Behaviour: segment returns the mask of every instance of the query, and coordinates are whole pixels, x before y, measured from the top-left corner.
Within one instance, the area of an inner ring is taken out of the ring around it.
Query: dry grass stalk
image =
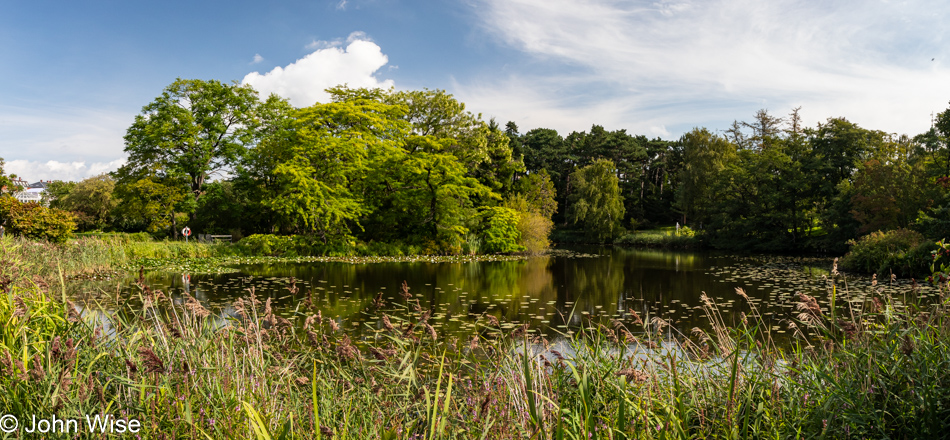
[[[344,334],[343,338],[340,341],[336,348],[337,353],[341,360],[355,360],[358,354],[358,350],[353,346],[349,338],[349,336]]]
[[[17,295],[14,299],[15,306],[13,314],[14,317],[25,317],[27,314],[27,308],[22,298]]]
[[[189,310],[196,318],[202,319],[208,317],[211,313],[196,299],[190,295],[186,293],[184,295],[186,299],[185,308]]]
[[[401,285],[400,295],[406,300],[409,300],[412,296],[409,292],[409,288],[407,282],[404,280]]]
[[[635,369],[631,368],[627,368],[615,372],[615,376],[624,377],[628,383],[642,383],[647,381],[650,379],[650,375],[642,371]]]
[[[142,346],[138,350],[145,372],[150,373],[163,373],[167,371],[164,363],[152,349],[148,347]]]
[[[438,340],[438,336],[435,330],[432,326],[427,323],[423,323],[423,324],[425,328],[428,332],[433,341],[437,341]]]
[[[823,322],[823,316],[819,305],[816,299],[806,294],[797,291],[799,302],[796,307],[796,308],[802,312],[797,316],[799,320],[809,325],[824,327]]]
[[[384,314],[382,317],[382,322],[383,326],[389,331],[394,333],[395,329],[390,320],[388,316]]]

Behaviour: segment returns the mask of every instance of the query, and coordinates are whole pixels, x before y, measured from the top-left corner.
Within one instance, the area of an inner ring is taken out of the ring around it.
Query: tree
[[[367,181],[367,193],[371,200],[373,232],[370,237],[385,239],[412,238],[435,242],[444,253],[456,253],[461,250],[461,242],[470,229],[466,225],[476,214],[473,201],[477,198],[484,200],[497,200],[499,196],[467,174],[467,170],[454,155],[444,152],[451,141],[416,135],[408,138],[403,152],[389,157],[376,168]]]
[[[255,112],[258,105],[257,93],[249,86],[231,85],[214,80],[184,80],[179,78],[165,89],[161,95],[142,109],[125,136],[125,152],[129,154],[128,162],[123,166],[125,175],[139,175],[147,169],[155,173],[167,175],[183,175],[188,177],[187,185],[195,201],[199,199],[207,179],[211,176],[229,171],[243,152],[245,146],[253,140],[253,131],[256,125]]]
[[[854,194],[851,201],[853,206],[852,215],[861,225],[859,233],[864,234],[879,230],[906,229],[912,225],[918,216],[918,212],[926,208],[928,203],[927,184],[929,179],[921,161],[913,160],[910,156],[911,140],[905,137],[890,139],[882,145],[881,149],[874,153],[874,157],[865,162],[858,173],[854,183]]]
[[[524,246],[520,245],[521,235],[518,227],[521,217],[517,211],[503,207],[491,207],[485,209],[482,213],[482,217],[484,225],[482,230],[483,242],[483,247],[486,253],[509,253],[523,250]]]
[[[54,187],[60,186],[69,191],[53,189],[52,193],[57,193],[50,206],[70,211],[76,216],[79,229],[83,231],[95,229],[102,229],[111,223],[113,211],[119,203],[113,194],[115,189],[115,181],[108,174],[103,174],[91,177],[77,183],[68,183],[56,185],[60,182],[54,182],[47,188],[48,192]]]
[[[370,164],[397,153],[408,132],[408,124],[401,120],[404,110],[400,107],[383,103],[381,90],[329,88],[334,102],[319,104],[294,112],[292,131],[286,137],[288,145],[277,144],[273,146],[282,156],[273,171],[276,181],[278,196],[264,203],[297,233],[317,234],[324,243],[351,241],[353,229],[361,229],[359,222],[361,216],[367,213],[361,189]]]
[[[123,174],[127,170],[119,169],[117,180],[125,183],[116,186],[115,196],[120,200],[116,208],[116,223],[125,230],[144,230],[154,234],[166,232],[173,237],[178,237],[178,222],[186,220],[184,211],[188,210],[187,203],[195,203],[194,199],[190,198],[186,188],[187,177],[182,175],[174,176],[162,175],[154,173],[131,175]]]
[[[736,159],[736,146],[724,138],[711,133],[706,128],[695,128],[680,138],[683,151],[682,167],[680,171],[679,180],[676,197],[676,206],[683,215],[683,223],[691,222],[699,224],[706,220],[712,204],[715,200],[711,191],[714,182],[722,171],[732,162]]]
[[[16,189],[12,188],[12,181],[9,176],[6,175],[4,171],[4,162],[3,158],[0,158],[0,188],[5,188],[7,191],[0,191],[0,196],[7,192],[12,194]]]
[[[622,222],[624,215],[623,198],[620,193],[618,182],[615,172],[616,168],[610,160],[604,159],[598,159],[591,164],[578,170],[571,175],[573,191],[570,196],[568,217],[575,224],[581,224],[589,237],[601,241],[609,240],[617,236],[623,231]]]
[[[515,193],[523,196],[526,201],[529,210],[537,212],[545,217],[550,218],[557,212],[556,190],[548,173],[545,169],[541,169],[525,176],[518,180],[515,186]]]
[[[443,90],[433,90],[425,89],[421,91],[408,91],[392,92],[385,97],[385,103],[402,106],[406,111],[404,118],[412,124],[411,134],[443,141],[441,152],[454,155],[468,171],[468,176],[478,178],[482,184],[495,190],[506,191],[510,185],[513,174],[524,169],[520,157],[513,156],[508,136],[501,131],[493,119],[487,124],[481,120],[481,115],[475,115],[465,110],[465,105]]]

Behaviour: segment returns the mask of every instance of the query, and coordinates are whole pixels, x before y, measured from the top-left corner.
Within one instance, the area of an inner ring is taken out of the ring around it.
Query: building
[[[18,178],[11,178],[12,186],[8,187],[9,186],[4,186],[0,189],[0,193],[15,192],[17,187],[24,189],[28,188],[29,184],[25,180]]]
[[[44,195],[50,182],[41,180],[38,182],[32,184],[28,184],[21,179],[16,179],[13,184],[24,188],[25,189],[14,194],[15,198],[22,203],[26,203],[30,202],[48,204],[48,200],[44,201]]]
[[[15,193],[14,196],[16,199],[22,203],[26,203],[30,202],[41,203],[43,198],[43,194],[45,191],[45,189],[39,188],[27,188],[29,189]]]

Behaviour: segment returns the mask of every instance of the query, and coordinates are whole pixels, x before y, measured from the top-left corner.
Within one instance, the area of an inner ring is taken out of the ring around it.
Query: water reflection
[[[557,254],[516,261],[464,262],[388,262],[357,264],[338,262],[292,263],[264,263],[238,266],[238,272],[212,275],[159,273],[146,274],[146,284],[180,301],[183,293],[192,295],[208,307],[220,323],[234,313],[232,303],[253,288],[258,298],[271,297],[275,310],[288,319],[305,316],[300,304],[310,297],[325,317],[338,319],[351,331],[359,332],[378,326],[373,300],[381,292],[387,313],[398,314],[406,302],[398,292],[405,279],[415,302],[432,312],[432,321],[443,334],[471,334],[477,320],[485,321],[484,315],[492,315],[513,326],[527,323],[550,337],[592,320],[601,322],[616,319],[630,324],[630,309],[647,318],[657,316],[669,321],[676,330],[687,333],[694,327],[706,329],[710,325],[700,309],[699,296],[704,292],[719,305],[727,325],[739,322],[741,312],[750,313],[750,308],[734,291],[740,286],[751,296],[774,331],[785,332],[782,322],[794,312],[794,291],[803,291],[819,298],[825,297],[825,277],[831,264],[825,260],[775,257],[739,257],[706,253],[608,248],[579,248],[593,257],[579,258]],[[116,297],[115,283],[103,285],[87,282],[70,285],[73,297],[96,300],[107,305]],[[130,277],[118,286],[120,299],[133,302],[140,296]],[[295,293],[289,289],[292,278],[298,289]]]

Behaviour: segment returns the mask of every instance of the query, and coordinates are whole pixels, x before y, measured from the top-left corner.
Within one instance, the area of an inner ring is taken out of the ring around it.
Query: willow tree
[[[617,237],[623,230],[622,223],[625,211],[622,197],[619,187],[619,180],[615,173],[616,168],[612,161],[605,159],[598,159],[591,164],[579,169],[571,174],[572,191],[568,201],[569,206],[568,217],[573,223],[583,227],[587,236],[600,241],[605,241]]]

